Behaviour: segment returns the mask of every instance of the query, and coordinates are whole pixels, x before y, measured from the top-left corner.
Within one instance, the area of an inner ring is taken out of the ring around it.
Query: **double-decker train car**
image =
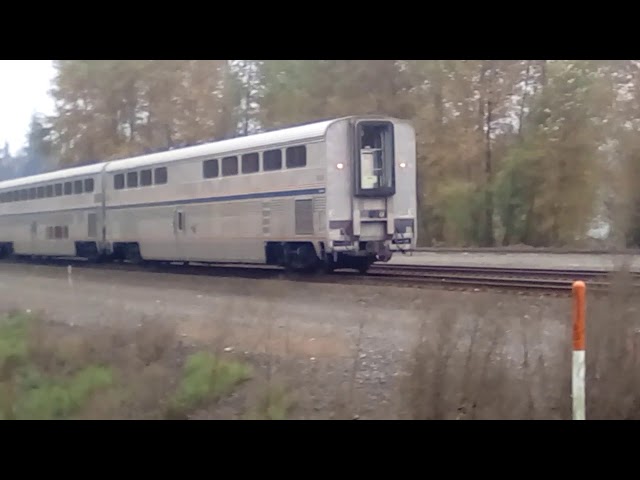
[[[297,270],[351,268],[364,272],[376,261],[388,261],[394,252],[412,250],[416,244],[416,160],[414,128],[406,121],[384,116],[350,116],[200,145],[73,168],[23,178],[0,182],[0,256],[77,256],[96,261],[113,260],[269,264]]]

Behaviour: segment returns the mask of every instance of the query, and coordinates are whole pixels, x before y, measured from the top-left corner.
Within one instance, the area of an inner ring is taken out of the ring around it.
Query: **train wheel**
[[[134,264],[139,264],[143,263],[143,259],[141,256],[138,244],[128,244],[126,250],[126,260]]]
[[[366,257],[368,258],[363,258],[359,260],[356,269],[360,274],[366,274],[368,271],[370,267],[373,262],[370,258]]]
[[[334,261],[332,255],[325,255],[324,260],[320,263],[319,268],[320,266],[319,271],[322,273],[326,274],[330,274],[334,273],[336,266],[335,262]]]

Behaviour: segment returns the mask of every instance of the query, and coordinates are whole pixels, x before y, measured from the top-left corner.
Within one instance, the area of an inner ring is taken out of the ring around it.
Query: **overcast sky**
[[[51,60],[0,60],[0,149],[4,146],[5,141],[9,143],[12,155],[25,145],[28,128],[31,116],[35,112],[53,114],[54,104],[48,93],[55,71]]]

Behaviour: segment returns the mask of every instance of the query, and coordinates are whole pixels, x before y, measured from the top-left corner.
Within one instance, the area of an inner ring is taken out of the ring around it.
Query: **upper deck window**
[[[162,184],[166,184],[168,181],[168,176],[167,167],[159,167],[154,170],[154,183],[157,185]]]
[[[211,159],[203,161],[203,178],[215,178],[219,176],[219,166],[218,159]]]
[[[235,156],[230,156],[222,159],[222,172],[223,176],[230,176],[238,174],[238,158]]]
[[[135,172],[128,172],[127,175],[127,188],[136,188],[138,185],[138,172],[134,171]]]
[[[250,154],[246,154],[242,156],[242,173],[245,174],[250,173],[254,173],[259,171],[259,153],[251,153]]]
[[[114,177],[114,189],[118,190],[123,189],[125,184],[124,181],[124,174],[116,174]]]
[[[282,167],[282,150],[270,150],[264,152],[263,157],[263,171],[269,171],[280,170]]]
[[[306,146],[303,145],[301,146],[290,147],[286,149],[286,164],[287,168],[298,168],[305,167],[307,163],[306,152]]]
[[[152,171],[149,169],[145,170],[140,171],[140,185],[143,186],[148,186],[152,185]]]

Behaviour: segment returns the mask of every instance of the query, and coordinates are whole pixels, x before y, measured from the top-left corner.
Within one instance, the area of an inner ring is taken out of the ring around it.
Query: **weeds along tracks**
[[[569,294],[574,280],[584,280],[591,291],[607,291],[610,286],[609,278],[612,273],[604,270],[544,269],[497,267],[457,266],[375,264],[366,276],[349,271],[339,271],[332,274],[293,274],[284,272],[281,268],[259,265],[251,265],[183,263],[144,262],[140,264],[122,263],[93,264],[83,260],[72,258],[28,259],[19,258],[0,260],[0,264],[53,266],[62,268],[71,265],[75,268],[115,271],[130,271],[156,273],[164,273],[199,276],[302,281],[312,283],[335,283],[355,285],[422,287],[477,291],[486,289],[514,292],[521,294]],[[635,288],[640,287],[640,272],[631,272],[630,280]]]

